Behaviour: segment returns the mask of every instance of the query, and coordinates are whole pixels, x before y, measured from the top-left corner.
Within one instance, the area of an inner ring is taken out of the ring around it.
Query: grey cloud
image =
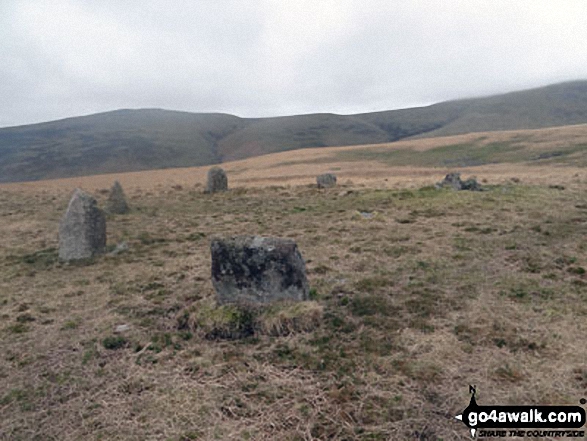
[[[285,2],[268,0],[139,1],[5,0],[0,7],[0,126],[23,124],[120,108],[157,107],[198,112],[218,111],[253,117],[318,112],[355,113],[427,104],[443,100],[503,92],[572,79],[587,78],[587,60],[583,49],[587,34],[583,19],[587,14],[587,5],[583,0],[556,2],[548,0],[402,1],[366,0],[334,0]]]

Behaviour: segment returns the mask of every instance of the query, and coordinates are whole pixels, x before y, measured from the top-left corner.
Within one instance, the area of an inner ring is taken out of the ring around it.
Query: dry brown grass
[[[551,151],[570,146],[587,144],[587,124],[581,125],[530,130],[478,133],[446,137],[402,141],[386,144],[359,146],[318,148],[290,151],[222,164],[228,174],[230,187],[261,187],[275,185],[304,185],[314,183],[316,175],[326,172],[334,172],[342,183],[349,179],[356,184],[364,184],[370,187],[389,188],[416,188],[438,180],[452,168],[448,167],[435,168],[412,166],[398,167],[388,163],[374,160],[340,161],[335,156],[341,152],[360,152],[364,150],[373,150],[382,152],[407,149],[421,152],[444,146],[472,143],[481,146],[493,143],[512,142],[539,153]],[[208,167],[183,168],[91,176],[26,183],[0,184],[0,189],[30,191],[34,193],[41,191],[68,192],[77,186],[93,191],[110,188],[114,180],[119,180],[127,192],[166,191],[176,188],[200,188],[205,184]],[[461,171],[495,183],[505,182],[515,176],[531,184],[543,184],[554,181],[566,183],[577,174],[585,177],[584,168],[568,166],[562,167],[521,163],[503,163],[471,167],[458,167]]]
[[[556,166],[537,168],[521,164],[486,166],[463,171],[488,180],[489,191],[477,193],[416,189],[436,182],[445,171],[340,163],[339,183],[350,177],[355,183],[325,191],[293,183],[309,183],[323,165],[275,168],[288,154],[226,165],[236,190],[214,195],[201,194],[205,170],[187,169],[0,186],[0,363],[0,440],[112,440],[269,439],[300,440],[335,439],[470,439],[464,425],[452,419],[468,404],[468,384],[477,384],[480,404],[577,404],[587,385],[585,334],[587,267],[587,181],[584,169]],[[210,280],[209,237],[235,234],[259,234],[295,238],[306,261],[315,302],[300,323],[290,311],[278,310],[264,318],[262,330],[240,339],[214,337],[182,322],[183,312],[211,302],[214,294]],[[79,185],[93,192],[103,205],[106,196],[94,190],[108,188],[115,177],[121,181],[133,210],[129,215],[108,217],[109,247],[126,240],[129,251],[101,257],[87,265],[65,265],[56,261],[57,226],[73,187]],[[117,335],[114,330],[120,324],[130,324],[130,330]],[[378,213],[371,220],[356,215],[357,211]],[[275,170],[291,178],[282,183]]]

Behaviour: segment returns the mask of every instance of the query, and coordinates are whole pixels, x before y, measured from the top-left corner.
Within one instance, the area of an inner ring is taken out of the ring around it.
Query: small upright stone
[[[59,259],[66,261],[84,259],[90,258],[95,255],[103,252],[106,244],[106,223],[104,213],[97,206],[97,202],[93,197],[79,189],[76,189],[70,201],[66,212],[59,225]]]
[[[217,294],[217,300],[219,304],[233,303],[246,304],[265,304],[281,300],[299,301],[308,300],[309,288],[306,276],[305,263],[294,241],[289,239],[249,236],[239,236],[225,239],[214,239],[211,244],[212,268],[212,282]]]
[[[106,211],[113,214],[123,214],[128,213],[129,209],[124,192],[119,182],[116,180],[110,191],[108,199],[106,203]]]
[[[330,173],[328,173],[317,176],[317,184],[318,188],[330,188],[336,186],[337,179],[335,175]]]
[[[212,167],[208,172],[207,178],[207,182],[206,193],[211,193],[228,190],[228,182],[226,174],[222,168],[218,167]]]

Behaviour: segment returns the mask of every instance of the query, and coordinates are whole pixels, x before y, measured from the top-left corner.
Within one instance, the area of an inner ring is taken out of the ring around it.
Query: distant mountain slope
[[[240,159],[264,154],[303,148],[380,143],[388,141],[388,135],[383,129],[360,118],[330,114],[312,114],[306,115],[260,119],[248,125],[241,130],[234,132],[218,142],[219,151],[224,160]]]
[[[456,117],[452,121],[433,131],[426,133],[427,137],[461,134],[474,132],[525,129],[533,129],[558,126],[580,124],[587,122],[587,81],[580,81],[553,85],[541,88],[476,99],[461,100],[450,103],[441,103],[430,107],[451,111],[450,105],[458,104],[460,108]]]
[[[158,110],[120,110],[110,112],[26,126],[0,129],[0,181],[19,181],[102,173],[209,164],[219,162],[221,158],[216,149],[216,141],[235,130],[241,129],[245,124],[239,117],[219,114],[196,114]]]
[[[303,148],[383,143],[411,137],[431,137],[475,132],[548,127],[587,123],[587,81],[577,81],[490,97],[445,102],[426,107],[351,115],[317,114],[270,118],[242,118],[225,114],[202,114],[154,109],[122,110],[31,125],[0,129],[0,183],[105,173],[176,167],[205,165],[276,152]]]

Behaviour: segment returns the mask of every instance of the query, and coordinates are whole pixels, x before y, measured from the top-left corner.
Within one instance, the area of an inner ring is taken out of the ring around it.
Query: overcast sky
[[[587,79],[587,1],[583,0],[132,0],[0,0],[0,127],[18,125],[123,108],[160,108],[198,112],[223,112],[249,117],[328,112],[347,114],[425,105],[445,100],[504,92],[575,79]]]

